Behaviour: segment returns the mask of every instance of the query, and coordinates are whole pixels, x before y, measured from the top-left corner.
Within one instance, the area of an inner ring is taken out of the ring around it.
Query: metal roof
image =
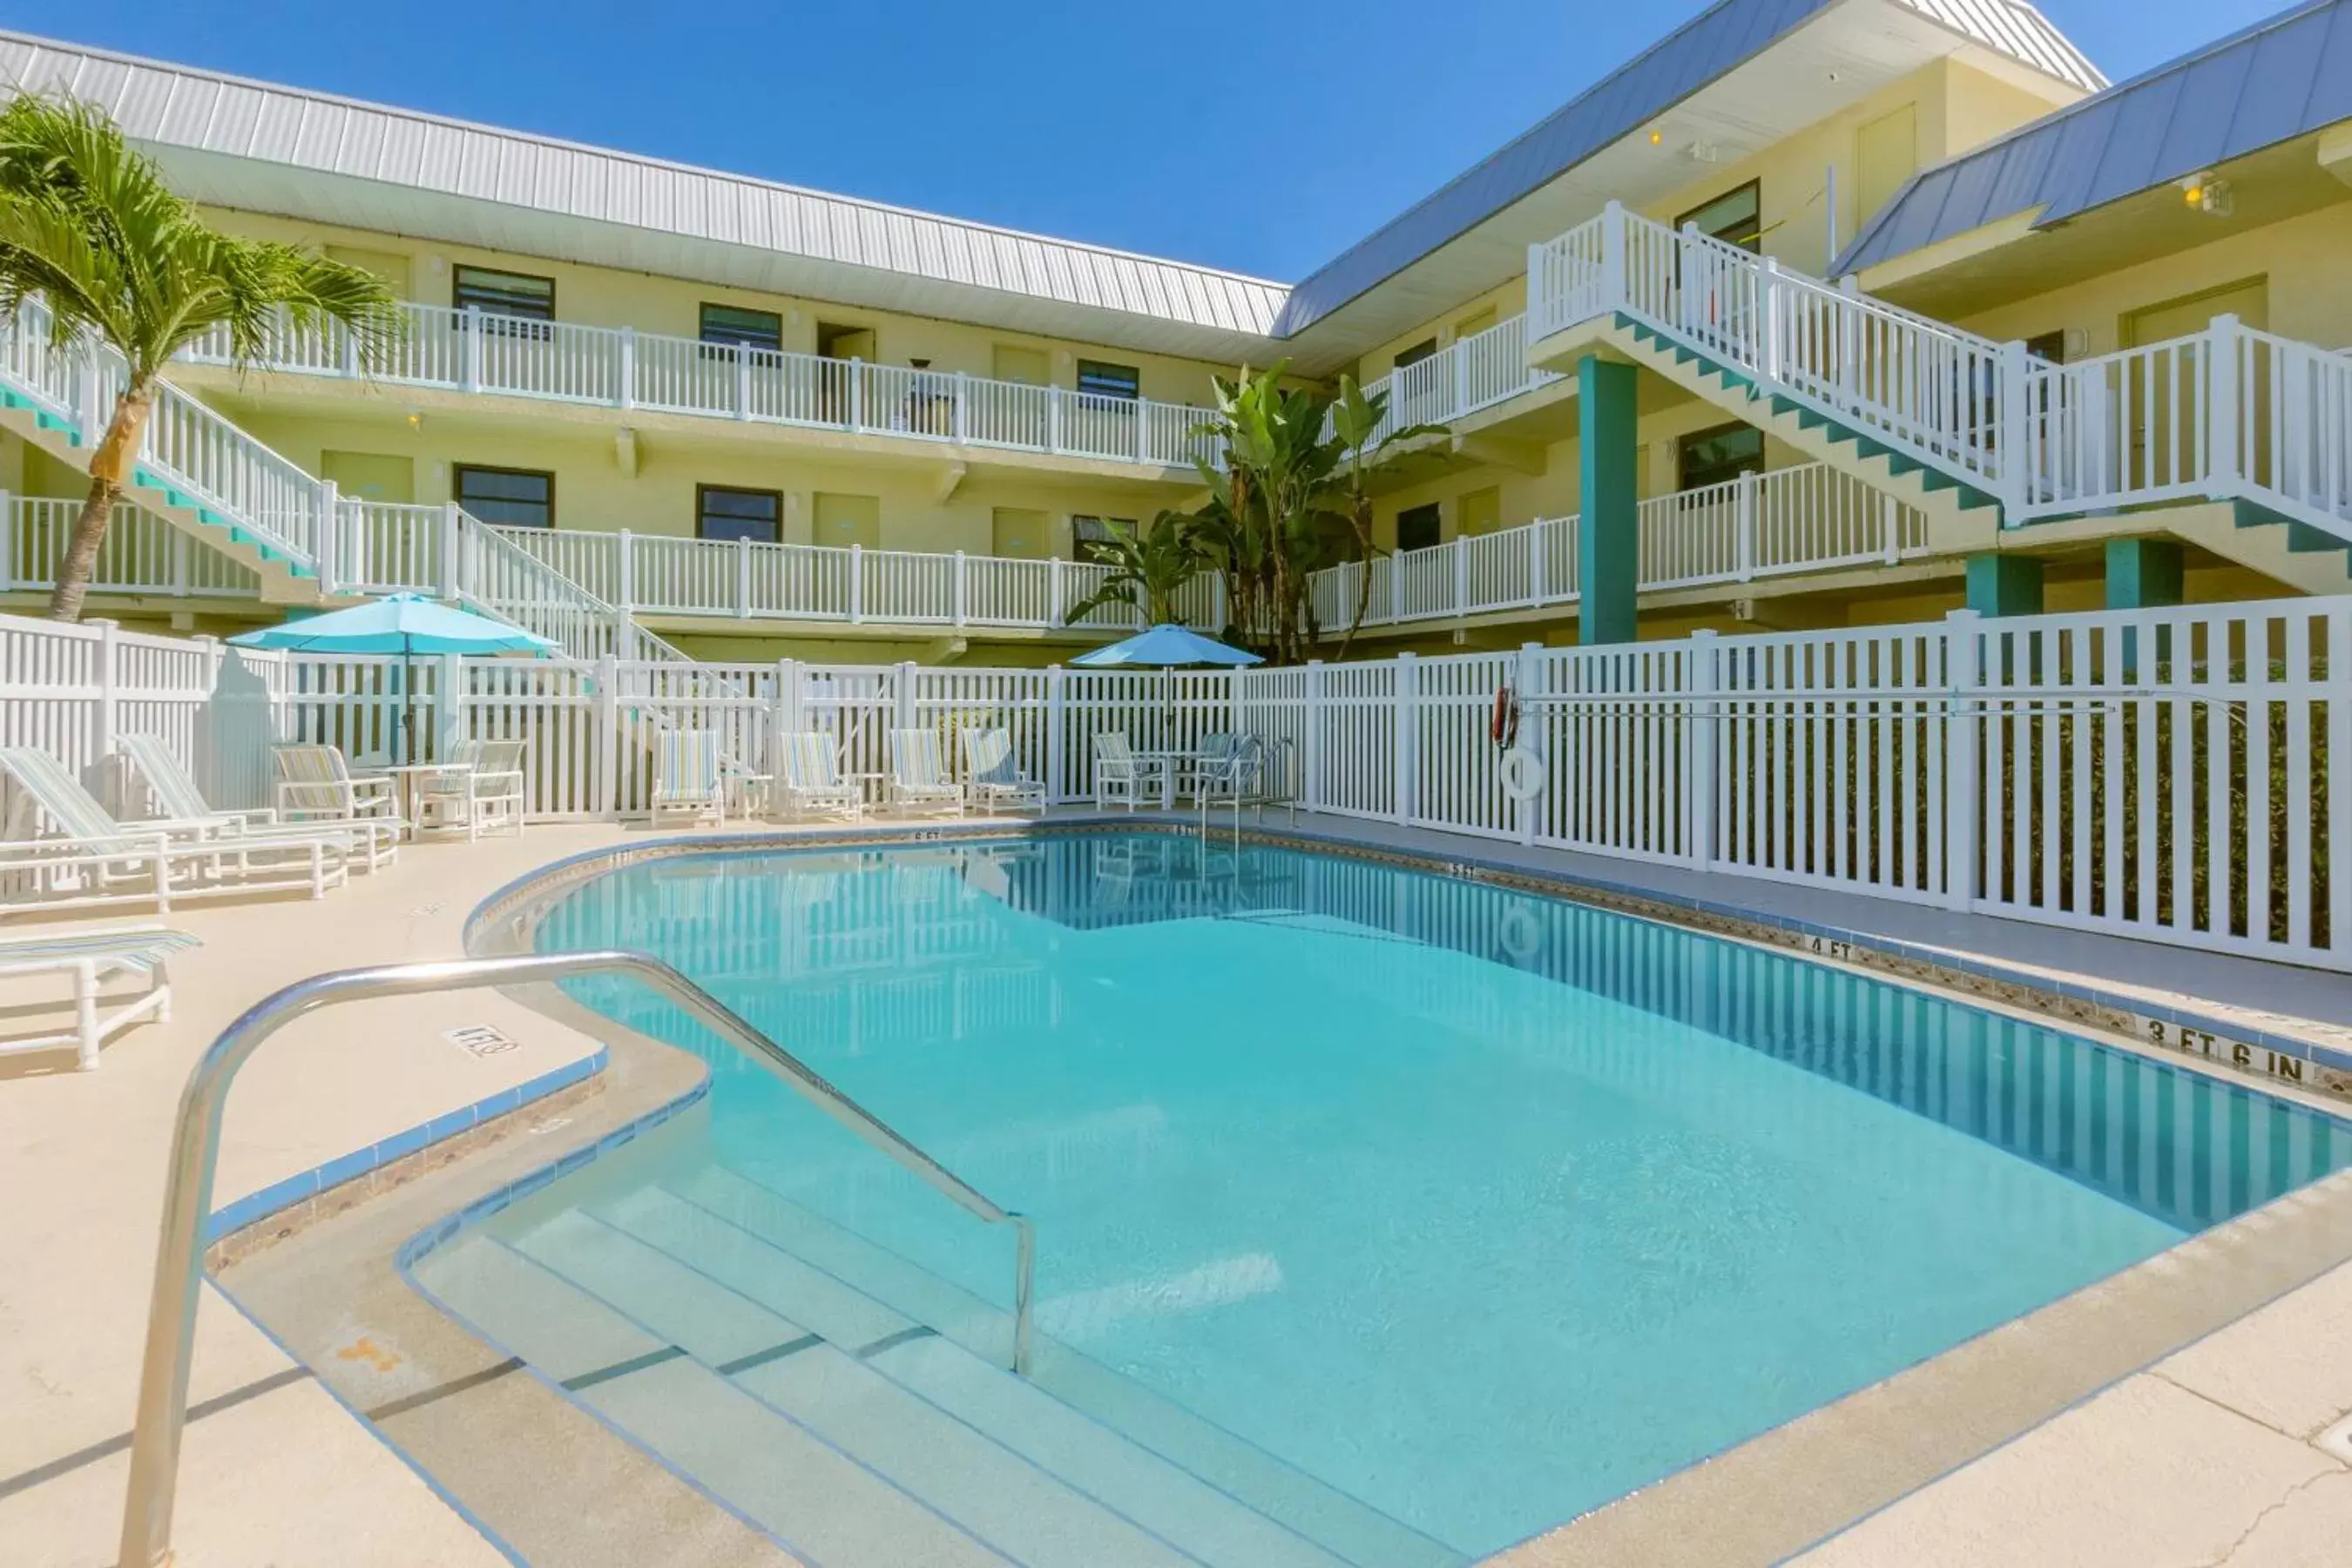
[[[254,188],[252,170],[233,177],[217,158],[473,201],[677,239],[751,247],[817,263],[838,283],[844,268],[874,269],[957,291],[981,290],[1264,339],[1287,293],[1280,283],[654,159],[0,31],[0,79],[22,90],[64,90],[103,106],[134,141],[159,155],[199,200],[236,177],[239,193]],[[898,289],[887,302],[922,303]]]
[[[1723,77],[1809,20],[1847,0],[1718,0],[1715,5],[1491,156],[1344,253],[1293,289],[1274,331],[1292,335],[1643,126],[1664,111]],[[1971,42],[2087,92],[2105,87],[2105,78],[2032,6],[2018,0],[1886,0]]]
[[[2038,209],[2034,226],[2040,228],[2352,116],[2352,0],[2314,0],[2203,47],[1916,174],[1864,228],[1832,266],[1833,274],[1852,273],[2012,216]]]

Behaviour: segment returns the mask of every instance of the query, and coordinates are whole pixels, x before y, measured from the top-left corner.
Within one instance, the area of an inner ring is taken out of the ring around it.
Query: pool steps
[[[1003,1370],[1003,1312],[751,1182],[709,1165],[516,1216],[423,1259],[417,1276],[453,1311],[788,1546],[831,1567],[1016,1563],[1037,1568],[1453,1568],[1465,1557],[1322,1485],[1051,1340],[1041,1343],[1033,1381]]]

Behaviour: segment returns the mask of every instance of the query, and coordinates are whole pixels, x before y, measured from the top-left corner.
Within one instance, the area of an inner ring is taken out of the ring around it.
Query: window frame
[[[1399,509],[1395,522],[1396,553],[1436,548],[1444,543],[1443,526],[1443,502],[1430,501],[1414,507]],[[1408,545],[1405,542],[1405,526],[1407,518],[1419,518],[1424,514],[1431,526],[1431,536],[1427,543]]]
[[[1439,341],[1437,335],[1433,334],[1391,355],[1391,372],[1400,371],[1435,357],[1439,351]]]
[[[708,525],[710,516],[708,498],[713,493],[765,498],[773,504],[774,513],[769,521],[773,531],[772,538],[750,540],[753,543],[780,544],[783,542],[784,500],[782,491],[754,487],[697,482],[695,489],[695,537],[699,540],[732,543],[746,535],[715,536],[709,531]]]
[[[1754,232],[1740,240],[1730,239],[1718,233],[1702,227],[1701,232],[1726,244],[1760,256],[1764,230],[1760,195],[1760,176],[1719,192],[1716,196],[1697,204],[1675,218],[1672,226],[1677,234],[1705,212],[1745,194],[1752,196],[1754,204]]]
[[[1686,433],[1675,439],[1676,494],[1684,494],[1736,479],[1745,474],[1763,472],[1768,453],[1762,429],[1737,420]],[[1739,433],[1753,434],[1757,443],[1752,459],[1744,458],[1714,466],[1718,469],[1729,470],[1721,477],[1691,483],[1690,459],[1694,448],[1699,442]]]
[[[544,524],[495,521],[473,513],[478,521],[496,527],[541,528],[552,532],[557,527],[556,494],[557,480],[554,471],[528,469],[497,465],[454,462],[451,466],[451,494],[453,500],[461,507],[466,506],[465,479],[469,474],[488,474],[543,479],[546,484],[546,521]]]
[[[698,304],[698,341],[704,345],[731,353],[740,347],[748,347],[757,352],[781,354],[783,351],[782,335],[783,313],[752,307],[704,300]],[[709,314],[715,310],[731,312],[740,316],[764,318],[772,327],[772,341],[758,342],[738,335],[714,336]]]
[[[556,320],[557,281],[554,278],[515,272],[501,268],[460,263],[454,265],[452,270],[452,307],[462,314],[477,313],[506,320],[551,323]],[[470,273],[546,284],[545,314],[509,308],[495,308],[495,303],[469,302],[466,300],[467,276]]]
[[[1140,366],[1082,358],[1076,360],[1074,377],[1074,390],[1078,395],[1130,402],[1141,402],[1140,381]],[[1124,389],[1088,385],[1090,370],[1125,372]]]
[[[1115,529],[1123,527],[1130,536],[1140,538],[1139,519],[1074,513],[1071,517],[1071,559],[1080,562],[1110,563],[1117,556],[1102,549],[1113,536]],[[1102,531],[1091,538],[1086,531],[1089,525]]]

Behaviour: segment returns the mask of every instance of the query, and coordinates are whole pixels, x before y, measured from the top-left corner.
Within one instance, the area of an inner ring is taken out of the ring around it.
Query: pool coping
[[[2352,1259],[2352,1169],[2196,1234],[2158,1254],[1482,1559],[1496,1568],[1620,1568],[1627,1561],[1673,1560],[1681,1568],[1726,1568],[1780,1562],[1820,1543]],[[2352,1058],[2324,1042],[2252,1027],[2221,1011],[2156,1007],[2141,999],[1873,933],[1484,857],[1441,855],[1329,833],[1256,826],[1237,830],[1232,842],[1320,850],[1549,896],[1871,973],[1906,987],[2073,1026],[2095,1043],[2166,1061],[2344,1119],[2339,1101],[2352,1097]],[[589,850],[551,862],[489,894],[464,922],[466,947],[523,945],[554,902],[587,881],[632,865],[678,858],[1011,842],[1039,837],[1110,832],[1190,836],[1183,824],[1085,816],[1041,821],[667,837]]]

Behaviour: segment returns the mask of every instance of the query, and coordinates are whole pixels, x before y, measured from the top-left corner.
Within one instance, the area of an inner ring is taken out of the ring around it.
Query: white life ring
[[[1507,751],[1503,755],[1498,765],[1498,784],[1503,793],[1513,801],[1524,803],[1534,799],[1543,792],[1548,772],[1541,757],[1528,748],[1518,746]]]

